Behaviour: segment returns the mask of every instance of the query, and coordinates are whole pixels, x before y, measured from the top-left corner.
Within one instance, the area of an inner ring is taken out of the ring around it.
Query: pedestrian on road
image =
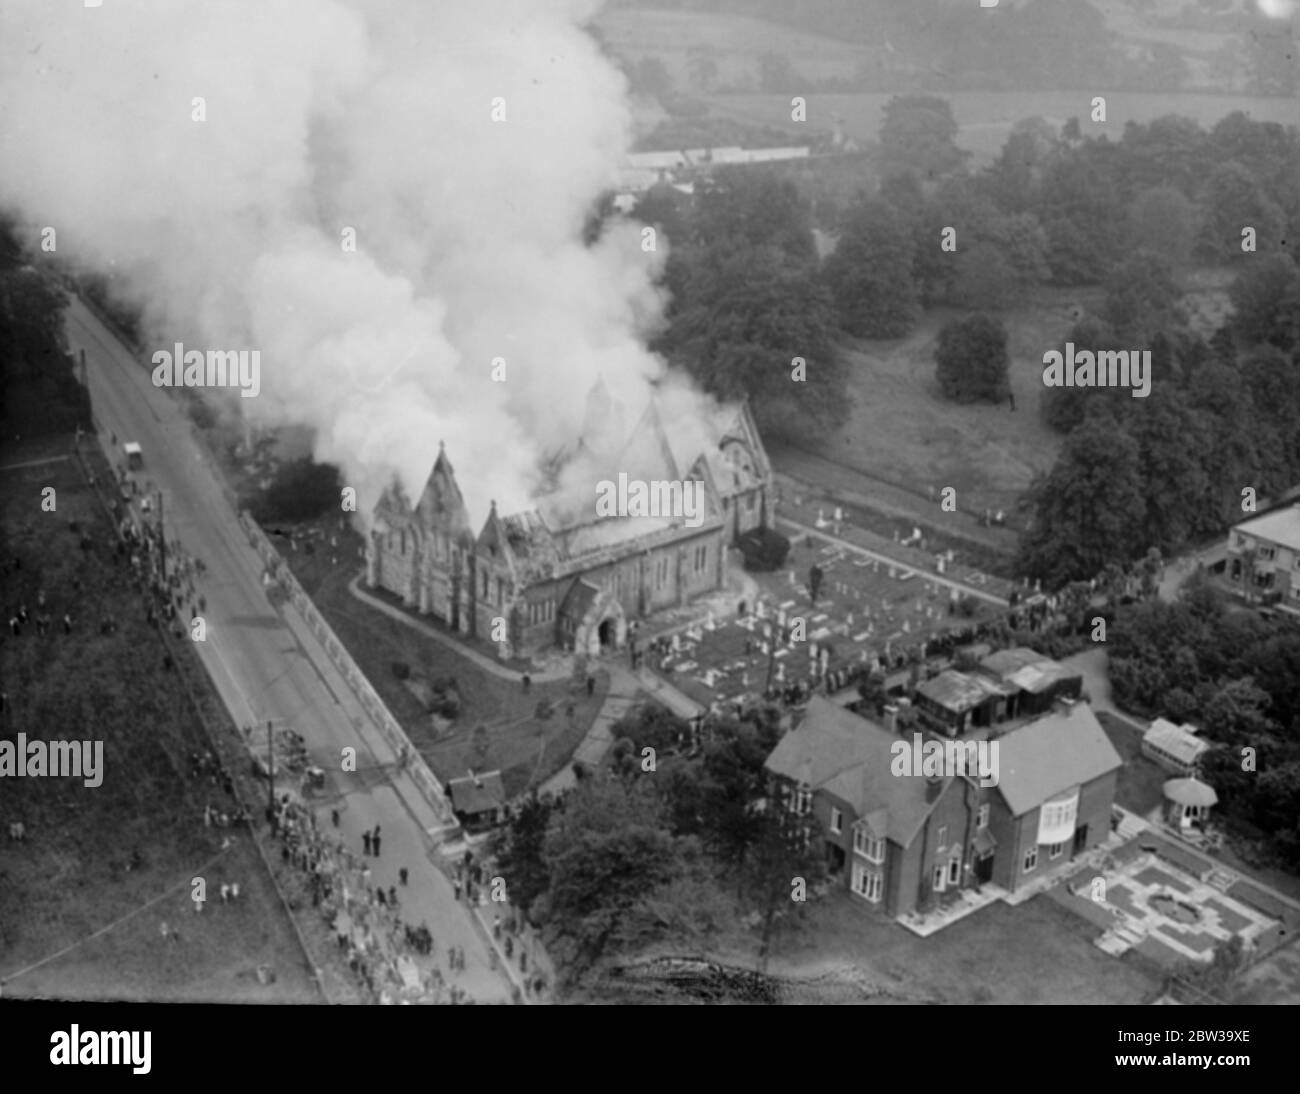
[[[378,826],[376,828],[372,837],[372,841],[375,857],[380,857],[380,839]]]
[[[595,680],[594,675],[589,673],[586,679],[587,693],[590,698],[594,694]]]
[[[403,867],[399,869],[399,881],[402,886],[406,886],[408,882],[408,872],[407,868]]]
[[[339,827],[340,821],[340,815],[338,809],[333,809],[331,812],[332,823],[335,828]]]
[[[459,902],[461,894],[461,882],[458,877],[453,883],[454,889],[454,899]]]
[[[364,831],[362,839],[363,838],[364,853],[367,857],[371,854],[372,836],[370,831]]]

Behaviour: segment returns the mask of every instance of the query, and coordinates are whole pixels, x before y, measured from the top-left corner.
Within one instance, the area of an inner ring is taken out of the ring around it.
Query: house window
[[[867,840],[866,858],[871,862],[878,864],[883,863],[885,854],[885,840],[881,837],[872,837]]]
[[[945,878],[946,874],[945,869],[942,865],[936,865],[933,871],[933,889],[937,892],[942,892],[945,888]]]
[[[983,829],[987,827],[989,818],[990,806],[986,803],[979,806],[977,813],[977,828]]]
[[[852,878],[852,887],[854,892],[871,902],[876,903],[881,899],[883,887],[881,874],[868,870],[858,863],[854,868]]]
[[[832,807],[830,817],[830,831],[835,834],[840,834],[842,831],[842,812],[838,809]]]
[[[806,815],[811,811],[812,799],[812,794],[810,790],[801,788],[795,792],[793,799],[793,811],[798,815]]]
[[[1274,560],[1276,553],[1276,548],[1273,546],[1265,546],[1261,545],[1258,550],[1258,556],[1260,560],[1269,561]]]
[[[1024,859],[1024,872],[1030,872],[1037,866],[1038,848],[1035,844],[1027,852]]]
[[[1060,842],[1049,845],[1049,857],[1054,859],[1060,856],[1062,852],[1064,844]]]
[[[947,843],[947,837],[948,829],[946,825],[943,825],[939,827],[937,835],[937,846],[940,850],[945,847]]]
[[[866,856],[868,839],[867,833],[862,828],[855,828],[853,835],[853,847],[855,852]]]
[[[949,861],[947,881],[949,885],[955,886],[959,884],[961,863],[960,857],[955,857]]]

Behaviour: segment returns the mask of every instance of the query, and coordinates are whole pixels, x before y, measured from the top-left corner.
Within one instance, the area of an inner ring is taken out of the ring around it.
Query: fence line
[[[269,569],[287,591],[290,601],[306,623],[359,702],[395,753],[406,758],[404,769],[441,820],[450,828],[456,823],[443,788],[396,719],[301,586],[285,561],[267,539],[255,520],[243,509],[237,516],[251,543]]]

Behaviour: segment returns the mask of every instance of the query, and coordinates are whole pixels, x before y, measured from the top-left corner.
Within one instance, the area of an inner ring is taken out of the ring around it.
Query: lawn
[[[441,781],[466,775],[471,768],[479,772],[501,769],[507,793],[512,797],[544,781],[571,760],[573,752],[588,731],[603,702],[608,688],[607,675],[598,672],[596,693],[588,698],[584,678],[532,684],[526,691],[517,675],[503,680],[426,635],[359,601],[347,588],[359,570],[360,536],[352,530],[340,531],[319,533],[313,552],[286,550],[283,539],[272,540],[290,562],[298,580]],[[393,672],[395,661],[411,666],[412,674],[430,682],[453,676],[462,702],[458,716],[448,725],[436,723],[423,702]],[[487,729],[486,750],[479,748],[473,731],[480,725]],[[547,719],[537,718],[539,702],[553,703],[554,713]],[[433,617],[413,615],[422,624],[443,630]],[[330,534],[339,537],[337,553],[325,545]],[[480,651],[492,656],[492,647],[480,646]],[[396,598],[381,597],[398,607]]]
[[[204,776],[191,777],[190,757],[211,747],[181,681],[202,687],[202,671],[192,658],[166,672],[159,638],[146,623],[139,595],[114,553],[112,526],[72,460],[62,460],[2,472],[4,599],[11,614],[25,604],[32,621],[15,637],[7,626],[0,648],[0,671],[7,693],[4,736],[103,742],[102,784],[88,788],[80,777],[7,778],[0,793],[0,975],[6,996],[221,1002],[319,1002],[294,930],[248,830],[204,827],[204,805],[233,810],[233,800]],[[3,466],[67,455],[73,446],[67,437],[6,445],[0,457]],[[240,882],[239,903],[222,906],[213,893],[223,881]],[[189,897],[195,877],[205,880],[211,899],[199,915]],[[43,513],[38,499],[46,486],[56,490],[57,511]],[[10,841],[7,826],[18,820],[26,826],[25,842]],[[55,621],[43,636],[34,623],[38,610]],[[263,985],[256,974],[259,965],[271,966],[276,979]],[[162,923],[179,929],[179,940],[162,943]],[[101,458],[94,468],[102,483],[109,475]],[[71,635],[59,625],[66,611],[73,619]],[[116,620],[116,631],[101,633],[104,619]]]
[[[810,904],[805,925],[778,938],[770,971],[781,976],[806,976],[821,970],[850,968],[902,998],[936,1003],[1057,1004],[1132,1004],[1141,1002],[1157,985],[1145,972],[1109,956],[1090,943],[1099,930],[1040,895],[1015,908],[997,902],[924,939],[870,910],[848,892],[837,889],[823,900]]]
[[[1119,805],[1141,816],[1145,816],[1162,803],[1162,786],[1172,776],[1139,752],[1142,738],[1138,731],[1108,711],[1096,710],[1096,717],[1125,764],[1119,771],[1115,801]]]

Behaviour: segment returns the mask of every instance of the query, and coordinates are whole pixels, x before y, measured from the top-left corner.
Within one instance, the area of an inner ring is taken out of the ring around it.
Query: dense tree
[[[963,403],[981,400],[998,401],[1004,397],[1007,389],[1008,354],[1006,329],[1000,322],[986,315],[979,314],[946,323],[939,331],[935,353],[937,381],[945,397]]]
[[[920,313],[918,294],[912,279],[913,236],[887,203],[876,199],[861,200],[848,212],[842,233],[835,251],[824,263],[823,277],[834,299],[841,328],[859,337],[893,338],[907,335]]]
[[[848,413],[847,369],[832,345],[833,305],[827,289],[771,245],[732,254],[715,267],[707,255],[691,271],[684,288],[675,298],[670,327],[655,345],[692,373],[706,390],[726,401],[750,396],[758,426],[772,438],[801,436],[841,425]],[[791,364],[798,358],[804,362],[801,380],[799,366]]]
[[[1042,118],[1037,116],[1015,123],[997,159],[986,171],[994,198],[1005,212],[1028,213],[1036,207],[1040,188],[1049,165],[1060,153],[1060,138],[1054,129]]]
[[[1289,254],[1272,254],[1257,257],[1240,271],[1229,290],[1229,296],[1234,308],[1233,329],[1245,342],[1259,343],[1267,342],[1285,351],[1300,347],[1300,270]]]
[[[547,831],[553,807],[533,794],[522,803],[506,828],[501,829],[494,837],[494,848],[512,903],[527,912],[537,898],[545,892],[549,884],[549,872],[543,855]]]
[[[907,95],[891,98],[883,108],[884,116],[879,136],[881,151],[886,173],[911,170],[925,180],[936,180],[961,168],[969,154],[954,143],[958,130],[949,101],[938,97],[923,95]]]
[[[1147,345],[1157,331],[1168,326],[1177,326],[1175,308],[1181,293],[1175,281],[1172,263],[1160,254],[1139,249],[1128,256],[1108,273],[1105,283],[1106,296],[1101,315],[1122,341]]]
[[[1088,406],[1097,401],[1112,403],[1121,398],[1125,400],[1130,398],[1128,392],[1118,392],[1114,389],[1101,389],[1062,387],[1045,388],[1040,405],[1044,421],[1054,430],[1064,433],[1073,430],[1083,422]],[[1121,339],[1110,326],[1098,317],[1088,316],[1076,323],[1068,333],[1065,341],[1055,348],[1065,354],[1067,343],[1073,343],[1076,348],[1091,351],[1125,349]]]
[[[1019,570],[1053,589],[1071,580],[1086,580],[1099,572],[1110,559],[1134,559],[1150,545],[1145,541],[1145,502],[1138,445],[1105,416],[1091,416],[1070,434],[1053,469],[1030,488],[1029,496],[1034,526],[1022,537]]]
[[[311,520],[337,510],[341,489],[339,470],[334,464],[317,464],[308,456],[297,460],[281,463],[274,471],[268,484],[252,502],[249,508],[256,520],[263,523],[283,521],[292,522]]]
[[[1171,264],[1174,272],[1182,272],[1189,263],[1195,241],[1198,215],[1195,205],[1177,188],[1165,185],[1143,189],[1128,206],[1126,233],[1132,247],[1164,256]]]
[[[1223,263],[1230,262],[1247,264],[1257,262],[1260,255],[1278,251],[1285,234],[1286,217],[1279,205],[1267,195],[1249,168],[1235,160],[1215,167],[1209,175],[1201,201],[1203,225],[1199,238],[1198,255],[1205,261]],[[1254,229],[1254,251],[1243,251],[1243,229]]]
[[[640,901],[671,880],[680,871],[681,857],[676,843],[662,822],[660,802],[646,784],[589,778],[571,794],[546,835],[542,858],[549,876],[547,892],[537,903],[537,912],[574,978],[604,957],[615,939],[622,920]]]
[[[711,249],[714,253],[775,245],[792,263],[815,264],[816,254],[809,204],[792,182],[766,170],[725,167],[717,170],[712,179],[699,193],[691,240]]]
[[[808,83],[797,73],[788,56],[771,51],[767,51],[759,57],[758,76],[760,90],[766,93],[792,93],[806,87]]]
[[[1099,141],[1090,141],[1053,163],[1048,169],[1037,214],[1048,239],[1047,259],[1054,281],[1065,286],[1099,282],[1121,251],[1124,220],[1122,196],[1113,161],[1115,148]]]

